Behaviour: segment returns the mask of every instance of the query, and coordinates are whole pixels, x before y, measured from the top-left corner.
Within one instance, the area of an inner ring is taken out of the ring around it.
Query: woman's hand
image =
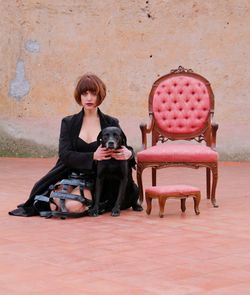
[[[130,158],[132,155],[132,151],[128,149],[124,146],[123,145],[120,149],[114,150],[112,152],[111,157],[117,160],[126,160],[130,159]]]
[[[111,159],[112,151],[113,150],[109,150],[105,148],[100,145],[94,153],[93,159],[98,161],[107,160]]]

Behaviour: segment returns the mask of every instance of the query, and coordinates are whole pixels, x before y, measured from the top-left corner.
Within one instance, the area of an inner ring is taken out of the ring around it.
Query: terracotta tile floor
[[[35,294],[78,294],[89,295],[93,294],[148,295],[186,295],[191,294],[246,295],[250,294],[250,191],[249,187],[250,163],[220,163],[217,199],[220,207],[216,210],[205,197],[205,170],[179,169],[171,168],[159,171],[159,184],[174,184],[181,183],[194,185],[200,187],[202,194],[199,217],[194,214],[192,200],[187,200],[187,213],[181,213],[179,201],[167,200],[165,211],[165,218],[158,218],[158,203],[153,201],[153,211],[149,217],[144,212],[123,211],[120,217],[114,218],[108,214],[93,218],[88,217],[74,220],[45,219],[37,217],[25,218],[8,216],[6,212],[12,209],[26,198],[33,183],[51,167],[56,159],[20,159],[0,158],[0,185],[1,189],[0,200],[0,294],[15,294],[20,295]],[[145,171],[144,182],[149,185],[149,171]]]

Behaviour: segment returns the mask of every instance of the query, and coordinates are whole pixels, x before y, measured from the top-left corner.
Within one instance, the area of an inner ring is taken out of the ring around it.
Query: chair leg
[[[144,168],[143,167],[139,162],[137,165],[137,181],[139,192],[139,200],[141,204],[143,201],[143,190],[142,177],[142,173]]]
[[[195,197],[193,197],[194,203],[194,210],[197,216],[198,215],[200,214],[199,207],[200,200],[201,198],[200,193],[197,193]]]
[[[147,205],[146,213],[149,215],[150,215],[152,207],[152,198],[151,198],[146,195],[146,198],[145,196]]]
[[[211,193],[211,177],[210,168],[206,168],[206,177],[207,193],[207,199],[210,199]]]
[[[184,212],[186,211],[186,198],[182,198],[184,199],[181,199],[181,211]]]
[[[152,186],[156,186],[156,169],[154,168],[152,168]]]
[[[218,167],[217,163],[211,168],[213,177],[212,181],[212,185],[211,200],[212,203],[215,208],[219,207],[216,202],[215,193],[216,193],[216,189],[218,178]]]
[[[164,209],[166,201],[166,198],[160,197],[159,198],[159,204],[160,210],[159,215],[162,219],[164,215]]]

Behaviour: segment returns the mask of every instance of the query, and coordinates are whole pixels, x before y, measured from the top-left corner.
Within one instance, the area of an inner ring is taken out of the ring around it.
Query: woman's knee
[[[86,206],[81,203],[77,201],[71,200],[66,200],[65,202],[65,206],[68,211],[68,212],[77,213],[84,211],[86,208]]]
[[[87,209],[85,205],[78,201],[66,199],[65,202],[65,206],[68,212],[77,213],[81,212]],[[80,194],[79,187],[75,188],[69,187],[68,189],[68,193],[77,194],[81,195]],[[54,197],[54,202],[56,205],[52,204],[51,205],[51,210],[55,210],[57,204],[57,207],[60,208],[60,203],[59,199],[55,198]],[[86,189],[84,189],[84,196],[90,200],[92,200],[92,195],[90,190]],[[61,186],[55,191],[60,191],[62,190],[62,186]]]

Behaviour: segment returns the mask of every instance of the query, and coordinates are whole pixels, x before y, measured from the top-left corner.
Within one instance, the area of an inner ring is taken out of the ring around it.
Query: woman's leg
[[[65,206],[70,213],[77,213],[82,212],[87,209],[86,205],[83,204],[78,201],[66,199],[65,202]],[[79,187],[75,188],[69,186],[68,189],[68,193],[79,194],[80,196],[80,192]],[[86,189],[84,189],[84,195],[86,199],[92,200],[92,195],[90,190]],[[53,198],[54,202],[56,203],[59,208],[60,206],[60,202],[58,198]],[[53,204],[51,204],[51,210],[55,210],[56,208],[57,207]],[[55,191],[58,191],[62,190],[62,187],[60,187]]]
[[[68,200],[65,200],[65,205],[67,209],[69,212],[73,212],[78,213],[86,210],[87,209],[86,205],[83,204],[78,201],[70,200],[66,199]],[[84,189],[84,195],[86,199],[92,200],[92,195],[89,189]],[[77,194],[81,195],[80,194],[79,186],[71,191],[71,193]]]

